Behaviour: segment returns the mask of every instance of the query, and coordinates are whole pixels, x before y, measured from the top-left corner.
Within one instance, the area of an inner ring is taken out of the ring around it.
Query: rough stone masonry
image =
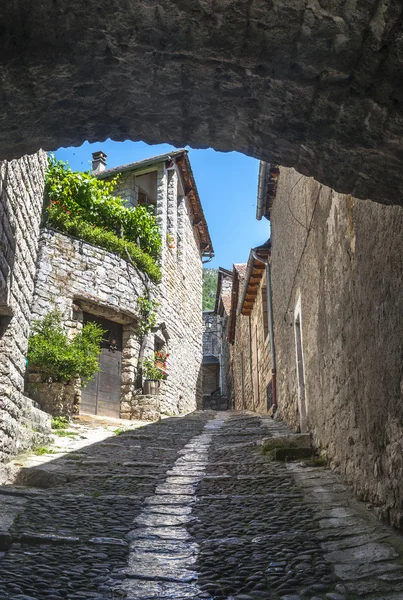
[[[3,2],[0,9],[0,70],[2,109],[0,116],[1,157],[14,158],[41,148],[50,149],[104,139],[141,139],[149,143],[162,142],[237,151],[294,168],[339,191],[387,203],[401,203],[403,116],[403,6],[400,0],[234,0],[160,1],[156,2],[109,0],[72,0],[68,4],[46,0],[38,4],[23,0],[17,3]]]
[[[44,174],[48,159],[43,151],[16,161],[3,161],[0,165],[0,370],[0,463],[9,455],[21,451],[46,438],[46,434],[50,431],[50,418],[35,407],[30,399],[23,394],[24,388],[25,361],[29,328],[31,320],[31,305],[33,297],[39,234],[44,190]]]

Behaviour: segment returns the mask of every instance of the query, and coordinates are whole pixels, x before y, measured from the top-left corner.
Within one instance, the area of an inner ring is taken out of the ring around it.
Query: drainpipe
[[[222,361],[222,354],[220,354],[218,355],[219,363],[219,380],[220,394],[222,397],[223,393],[223,380]]]
[[[264,260],[252,249],[252,254],[255,259],[266,265],[266,276],[267,282],[266,286],[267,292],[268,314],[269,322],[270,348],[272,371],[272,384],[273,406],[274,410],[278,409],[277,400],[276,377],[276,359],[274,339],[274,326],[273,313],[272,300],[271,277],[271,272],[270,265],[268,260]]]

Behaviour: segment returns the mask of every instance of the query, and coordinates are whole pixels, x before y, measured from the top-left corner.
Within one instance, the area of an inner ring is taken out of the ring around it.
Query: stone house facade
[[[380,517],[397,527],[403,528],[403,315],[402,208],[385,206],[341,194],[291,169],[281,167],[276,182],[269,175],[270,167],[262,163],[260,172],[266,172],[266,183],[271,181],[271,187],[261,185],[260,211],[271,223],[271,262],[274,320],[274,337],[277,360],[277,393],[279,414],[298,430],[311,432],[316,445],[326,454],[332,467],[339,471],[361,499],[372,504]]]
[[[203,375],[202,382],[202,386],[203,396],[209,396],[220,392],[221,384],[221,365],[220,361],[222,340],[221,321],[214,310],[205,310],[203,313],[203,350],[202,371]]]
[[[215,308],[213,310],[203,311],[203,321],[204,325],[203,338],[203,396],[219,395],[226,398],[230,397],[231,393],[231,381],[229,375],[229,357],[228,346],[226,342],[232,283],[232,272],[220,267],[218,273]],[[204,406],[210,405],[205,398]]]
[[[264,262],[270,258],[270,241],[251,251],[248,262],[242,269],[244,276],[239,282],[238,292],[233,296],[233,304],[231,308],[231,323],[229,341],[233,378],[233,398],[234,408],[238,410],[243,409],[264,412],[271,408],[273,402],[272,385],[271,352],[271,342],[269,332],[267,284],[267,276]],[[239,268],[234,264],[234,274],[239,272]]]
[[[229,403],[232,396],[232,375],[230,365],[230,354],[228,342],[228,337],[229,319],[231,307],[232,284],[233,278],[233,272],[221,267],[218,270],[218,274],[216,298],[214,311],[221,323],[221,392],[223,396],[227,398]]]
[[[56,308],[60,311],[65,326],[72,331],[80,329],[87,320],[98,322],[109,331],[109,336],[101,355],[101,374],[81,390],[76,388],[76,401],[81,400],[82,409],[87,412],[125,418],[157,418],[160,413],[174,415],[191,411],[201,404],[202,314],[202,257],[214,255],[212,246],[186,149],[112,169],[106,169],[106,156],[101,152],[93,154],[93,171],[100,178],[109,178],[119,175],[119,181],[113,193],[125,198],[134,206],[138,204],[153,204],[163,243],[161,261],[162,281],[157,285],[147,282],[151,299],[157,302],[157,324],[147,338],[145,356],[152,356],[155,351],[162,350],[169,353],[166,380],[161,381],[159,397],[144,397],[136,385],[136,378],[139,343],[136,327],[138,319],[137,299],[145,292],[144,277],[129,263],[108,251],[49,229],[42,230],[40,239],[33,310],[34,316],[39,317]]]

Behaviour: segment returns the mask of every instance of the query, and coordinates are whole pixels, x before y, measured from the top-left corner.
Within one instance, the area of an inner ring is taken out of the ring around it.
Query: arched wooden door
[[[115,417],[120,417],[121,375],[122,351],[122,325],[112,321],[83,312],[83,323],[92,322],[99,324],[106,331],[101,345],[100,366],[100,370],[86,386],[81,389],[81,399],[80,412],[83,413]]]

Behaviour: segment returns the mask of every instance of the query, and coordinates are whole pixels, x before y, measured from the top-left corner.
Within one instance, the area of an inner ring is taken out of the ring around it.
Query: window
[[[261,288],[262,300],[263,320],[264,340],[267,340],[269,333],[268,309],[267,294],[267,287],[265,286]]]

